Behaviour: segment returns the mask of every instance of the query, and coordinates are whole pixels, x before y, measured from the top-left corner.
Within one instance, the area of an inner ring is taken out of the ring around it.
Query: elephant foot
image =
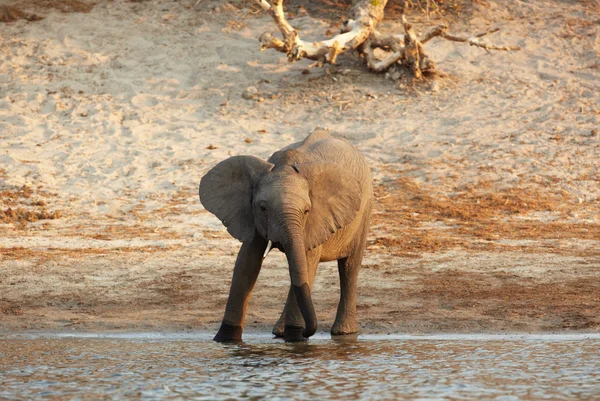
[[[281,325],[279,322],[275,324],[273,328],[272,333],[275,337],[280,338],[284,337],[285,327],[284,323],[282,321]]]
[[[242,341],[242,334],[243,330],[241,326],[236,326],[230,325],[226,323],[222,323],[220,327],[218,332],[213,339],[214,341],[219,342],[238,342]]]
[[[299,326],[290,326],[286,325],[284,331],[283,336],[285,341],[288,342],[296,342],[305,341],[306,339],[302,334],[304,330],[304,328]]]
[[[331,335],[336,336],[347,335],[354,334],[358,332],[358,326],[357,322],[347,322],[341,323],[335,322],[331,329]]]

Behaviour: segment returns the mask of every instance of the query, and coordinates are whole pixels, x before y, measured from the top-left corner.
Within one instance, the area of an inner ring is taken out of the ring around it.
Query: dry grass
[[[72,0],[21,0],[16,3],[23,9],[35,9],[36,11],[51,10],[55,10],[64,13],[82,12],[87,13],[92,10],[96,3],[92,1]]]
[[[168,229],[139,224],[130,225],[116,224],[109,225],[104,225],[101,229],[92,227],[91,233],[88,226],[87,228],[76,226],[70,230],[80,236],[98,240],[110,241],[120,239],[176,239],[181,238],[181,235]]]
[[[586,19],[580,18],[567,18],[564,22],[561,28],[561,32],[559,36],[565,39],[571,39],[576,38],[581,40],[587,37],[591,37],[595,35],[597,28],[600,23],[600,18],[593,20]]]
[[[17,188],[7,189],[0,192],[0,200],[4,203],[14,202],[21,199],[31,199],[34,193],[33,189],[29,187],[24,185],[24,186]]]
[[[22,19],[30,21],[37,21],[45,18],[37,14],[38,13],[50,10],[55,10],[63,13],[82,12],[86,13],[91,11],[95,5],[95,2],[90,2],[78,0],[12,0],[13,4],[0,6],[0,22],[13,22]]]
[[[7,224],[13,224],[17,226],[23,227],[32,222],[36,222],[40,220],[51,220],[60,218],[62,214],[60,211],[48,211],[46,208],[46,202],[42,199],[36,196],[34,190],[26,185],[19,188],[6,189],[0,192],[0,206],[9,206],[5,208],[0,208],[0,223]]]
[[[26,12],[17,7],[11,6],[0,6],[0,22],[7,23],[16,21],[20,19],[24,19],[30,21],[36,21],[44,18],[36,14]]]
[[[181,248],[178,246],[136,246],[134,247],[94,248],[77,248],[73,249],[67,248],[47,248],[42,250],[22,247],[0,247],[0,261],[5,260],[36,260],[40,262],[70,259],[83,259],[95,255],[115,255],[136,253],[145,254],[150,253],[169,252]]]
[[[405,177],[377,187],[375,191],[377,200],[373,220],[375,239],[371,247],[384,247],[399,256],[419,256],[423,253],[456,248],[472,250],[507,250],[500,240],[534,240],[536,244],[526,246],[529,251],[538,251],[564,253],[569,250],[548,246],[543,240],[568,240],[575,239],[600,240],[600,225],[597,221],[589,222],[573,219],[576,214],[595,216],[600,215],[600,207],[596,204],[580,204],[562,194],[552,193],[539,189],[514,188],[496,192],[491,185],[485,184],[449,196],[436,193],[434,188],[423,187]]]
[[[20,208],[13,209],[9,208],[5,210],[0,210],[0,223],[8,224],[12,223],[23,226],[24,225],[31,222],[36,222],[40,220],[53,220],[61,217],[61,211],[54,211],[50,212],[44,209],[33,211],[24,209],[19,207]]]
[[[391,19],[399,18],[404,7],[408,13],[418,15],[429,16],[460,13],[466,6],[470,6],[470,2],[466,2],[462,0],[422,0],[400,1],[390,0],[386,6],[386,18]],[[347,0],[322,0],[317,2],[306,0],[297,0],[284,3],[285,10],[289,13],[290,20],[297,15],[302,13],[306,10],[312,17],[342,21],[348,17],[348,13],[354,2]],[[258,9],[253,1],[249,0],[241,0],[244,5],[252,8],[253,10]]]

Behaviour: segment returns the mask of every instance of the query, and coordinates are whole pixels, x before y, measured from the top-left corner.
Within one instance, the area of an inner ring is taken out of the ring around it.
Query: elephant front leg
[[[293,296],[291,285],[289,290],[287,300],[282,312],[278,320],[273,327],[272,332],[272,334],[276,337],[283,337],[284,333],[285,322],[285,318],[290,296]]]
[[[253,288],[255,284],[262,265],[263,255],[267,242],[260,235],[256,234],[251,242],[243,243],[239,252],[236,260],[228,299],[223,320],[220,328],[213,340],[219,342],[234,341],[241,341],[247,306]]]

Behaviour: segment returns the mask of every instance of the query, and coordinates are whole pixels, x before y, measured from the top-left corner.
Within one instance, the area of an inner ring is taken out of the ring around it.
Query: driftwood
[[[315,42],[308,42],[301,39],[298,33],[287,20],[283,8],[283,0],[253,0],[273,17],[284,39],[277,38],[268,33],[261,35],[260,39],[261,50],[273,49],[287,54],[289,60],[294,61],[304,58],[317,61],[313,65],[335,64],[338,55],[356,50],[364,59],[371,70],[375,72],[384,72],[394,65],[407,67],[418,80],[425,74],[432,74],[436,72],[434,63],[425,53],[423,45],[435,37],[440,37],[448,40],[467,43],[487,50],[508,51],[521,49],[516,46],[498,46],[481,42],[482,37],[498,31],[499,27],[482,33],[470,36],[461,36],[450,33],[446,24],[436,26],[419,36],[414,31],[412,25],[406,19],[405,15],[401,15],[405,34],[386,35],[377,31],[376,26],[384,18],[384,10],[388,0],[361,0],[354,5],[350,11],[350,17],[344,24],[340,33],[329,39]],[[374,51],[378,48],[392,54],[383,59],[376,58]]]

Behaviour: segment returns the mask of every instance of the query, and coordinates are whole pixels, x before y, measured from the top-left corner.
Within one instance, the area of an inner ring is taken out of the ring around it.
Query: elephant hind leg
[[[335,321],[331,330],[331,335],[341,335],[352,334],[358,332],[358,325],[356,309],[357,290],[358,276],[362,262],[365,246],[370,224],[372,206],[370,203],[366,209],[365,216],[362,226],[362,232],[358,235],[348,256],[344,258],[338,259],[338,268],[340,279],[340,300],[337,311]]]
[[[292,287],[290,286],[286,303],[282,312],[272,331],[272,334],[277,337],[284,337],[286,318],[289,309],[291,308],[290,313],[293,321],[297,321],[302,323],[300,327],[304,327],[303,319],[296,301],[296,298]],[[312,250],[307,253],[307,258],[309,285],[311,292],[313,285],[317,269],[321,254],[321,246]]]
[[[350,256],[338,260],[338,268],[340,279],[340,300],[336,314],[336,318],[331,330],[331,335],[343,335],[356,333],[358,330],[358,325],[356,309],[357,289],[358,276],[362,261],[365,244],[365,239],[358,242],[354,252]]]
[[[340,300],[337,311],[335,321],[331,329],[331,335],[343,335],[356,333],[358,330],[358,326],[356,310],[356,298],[358,273],[362,258],[349,257],[338,260],[338,269],[340,277]]]

